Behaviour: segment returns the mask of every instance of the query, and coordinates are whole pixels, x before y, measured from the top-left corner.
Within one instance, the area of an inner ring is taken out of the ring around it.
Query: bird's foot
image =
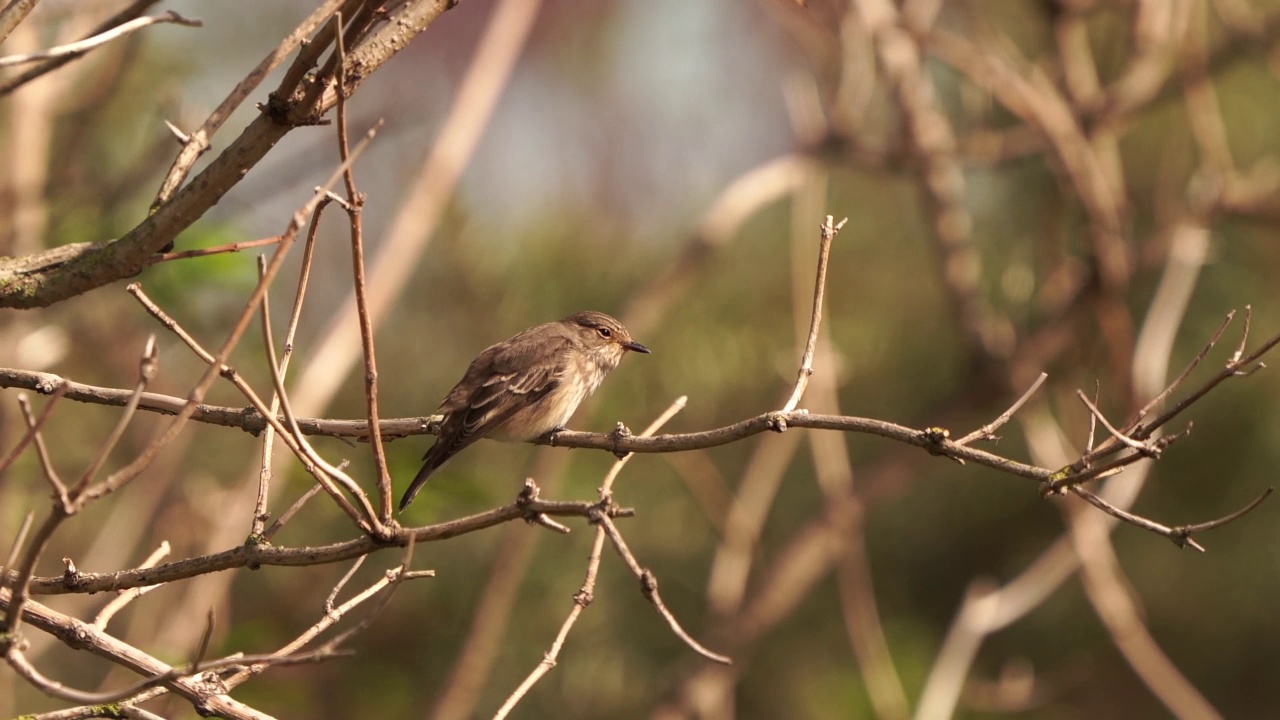
[[[556,445],[556,436],[568,428],[562,424],[554,427],[547,434],[548,444],[553,447]]]

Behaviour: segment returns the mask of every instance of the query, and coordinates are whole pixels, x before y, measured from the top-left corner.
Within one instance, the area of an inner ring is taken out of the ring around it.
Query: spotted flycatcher
[[[635,340],[618,320],[603,313],[587,310],[561,320],[534,326],[482,351],[471,363],[466,372],[441,403],[442,418],[436,442],[426,454],[423,465],[404,494],[399,506],[403,512],[433,473],[451,457],[484,436],[524,442],[563,428],[579,405],[619,363],[626,351],[651,352]]]

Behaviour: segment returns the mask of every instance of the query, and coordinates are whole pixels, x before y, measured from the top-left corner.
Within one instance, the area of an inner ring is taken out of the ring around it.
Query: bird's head
[[[604,313],[593,311],[585,311],[566,317],[563,322],[570,326],[585,349],[609,365],[616,365],[627,351],[632,351],[648,354],[650,350],[633,339],[627,329],[616,319]]]

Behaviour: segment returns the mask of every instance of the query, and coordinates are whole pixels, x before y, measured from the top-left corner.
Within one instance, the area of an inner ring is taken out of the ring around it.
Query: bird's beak
[[[621,344],[625,349],[646,354],[650,354],[651,352],[648,348],[637,342],[629,341]]]

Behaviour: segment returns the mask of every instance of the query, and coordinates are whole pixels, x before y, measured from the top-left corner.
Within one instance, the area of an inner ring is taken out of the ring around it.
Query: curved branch
[[[315,547],[286,547],[246,544],[218,553],[166,563],[149,568],[139,568],[107,573],[75,572],[56,577],[34,577],[30,583],[30,594],[35,595],[106,592],[159,584],[241,567],[278,566],[307,566],[339,562],[352,559],[384,548],[405,547],[412,543],[434,542],[481,530],[511,521],[538,515],[588,517],[600,507],[597,502],[525,500],[514,502],[482,513],[418,528],[399,528],[380,541],[366,535],[351,540]],[[623,509],[614,512],[619,516],[631,516],[631,510]],[[0,597],[0,605],[7,606],[7,601]],[[13,572],[7,572],[5,578],[13,578]]]

